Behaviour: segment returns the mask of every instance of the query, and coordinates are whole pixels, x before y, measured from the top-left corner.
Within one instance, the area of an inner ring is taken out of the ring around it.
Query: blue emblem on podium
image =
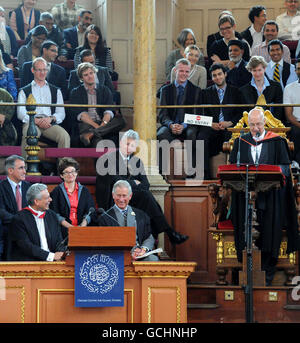
[[[106,250],[100,251],[92,251],[77,251],[75,255],[75,307],[115,307],[124,305],[124,256],[122,251],[110,251]]]

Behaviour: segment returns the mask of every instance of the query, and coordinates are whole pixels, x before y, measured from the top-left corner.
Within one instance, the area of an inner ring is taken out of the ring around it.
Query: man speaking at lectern
[[[277,261],[282,235],[282,229],[286,229],[288,240],[287,254],[299,249],[298,248],[298,225],[291,178],[289,167],[290,162],[288,146],[286,140],[274,133],[264,129],[265,120],[263,109],[259,107],[256,107],[249,112],[248,119],[250,132],[240,138],[235,140],[233,149],[229,159],[230,163],[237,163],[253,165],[267,164],[280,166],[285,177],[286,185],[278,189],[272,189],[266,192],[262,192],[258,193],[255,206],[257,214],[258,229],[260,235],[255,244],[260,248],[262,259],[262,270],[266,270],[266,284],[270,285],[275,274]],[[244,229],[245,227],[245,193],[233,191],[232,196],[231,215],[233,224],[235,231],[235,243],[237,252],[238,260],[242,261],[242,251],[245,247]],[[237,156],[240,156],[240,161],[237,161]]]

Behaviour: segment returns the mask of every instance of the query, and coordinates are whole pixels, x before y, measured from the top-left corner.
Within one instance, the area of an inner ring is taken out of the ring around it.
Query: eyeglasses
[[[220,28],[219,29],[220,31],[224,31],[228,30],[232,28],[232,26],[226,26],[228,27]]]
[[[73,171],[68,172],[64,172],[61,174],[66,175],[73,175],[77,174],[77,171],[75,170]]]
[[[291,3],[297,3],[300,1],[298,0],[286,0],[286,2]]]

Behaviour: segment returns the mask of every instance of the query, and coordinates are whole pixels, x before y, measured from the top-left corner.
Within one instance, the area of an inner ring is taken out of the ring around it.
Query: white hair
[[[248,120],[249,122],[251,115],[252,117],[253,112],[255,112],[259,111],[262,121],[264,121],[265,117],[264,114],[264,110],[260,107],[256,106],[258,107],[256,107],[249,111],[248,116]]]
[[[124,180],[120,180],[116,182],[113,186],[112,193],[114,194],[117,188],[122,188],[124,187],[128,189],[128,195],[132,194],[132,190],[131,186],[128,181]]]
[[[42,197],[41,192],[45,190],[47,190],[47,186],[44,184],[38,183],[34,183],[36,184],[31,185],[27,191],[26,196],[27,201],[29,205],[34,205],[34,200],[38,199],[39,201]]]

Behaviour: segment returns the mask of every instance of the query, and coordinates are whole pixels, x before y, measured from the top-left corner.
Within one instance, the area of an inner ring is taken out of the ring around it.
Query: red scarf
[[[26,207],[23,209],[30,211],[33,215],[39,217],[37,218],[43,219],[45,217],[46,211],[44,212],[40,215],[38,215],[38,213],[31,209],[32,208]]]

